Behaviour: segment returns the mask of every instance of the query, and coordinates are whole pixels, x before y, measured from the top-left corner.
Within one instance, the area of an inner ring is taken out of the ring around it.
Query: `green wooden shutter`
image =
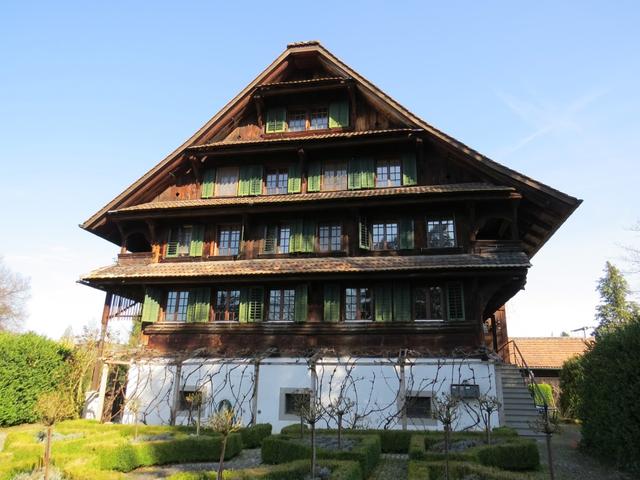
[[[402,171],[403,175],[402,180],[402,184],[406,186],[415,185],[417,184],[417,180],[416,159],[415,153],[406,153],[402,155]]]
[[[262,321],[264,308],[264,292],[263,287],[245,287],[240,290],[239,323],[250,323]]]
[[[247,165],[242,165],[239,170],[238,196],[246,196],[250,195],[251,179],[252,171],[252,167]]]
[[[313,253],[315,249],[315,244],[316,222],[309,220],[304,220],[303,225],[302,235],[301,252],[309,253]]]
[[[192,233],[190,246],[189,253],[190,256],[202,256],[203,252],[204,240],[204,225],[194,225],[192,228]]]
[[[338,322],[340,319],[340,288],[338,284],[324,284],[324,309],[323,318],[325,322]]]
[[[360,158],[354,157],[349,159],[348,166],[348,189],[358,189],[362,188],[361,183],[362,174],[361,176]]]
[[[161,289],[153,287],[147,287],[145,291],[145,295],[142,312],[142,322],[152,323],[157,321],[160,311],[160,304],[163,293]]]
[[[177,257],[178,255],[179,243],[178,238],[179,240],[179,233],[178,229],[170,229],[167,233],[167,244],[165,254],[165,258]]]
[[[412,320],[411,295],[410,285],[408,283],[396,282],[393,287],[393,311],[394,321],[403,322],[407,322]]]
[[[295,293],[295,309],[294,314],[295,322],[306,322],[308,315],[308,289],[306,284],[296,286]]]
[[[203,179],[201,191],[201,198],[210,198],[214,196],[215,188],[216,168],[209,168],[204,171],[203,175]]]
[[[289,252],[292,253],[303,252],[303,233],[304,223],[302,219],[298,219],[290,222],[290,235]]]
[[[360,217],[358,223],[359,247],[363,249],[370,250],[370,241],[369,230],[366,218]]]
[[[187,323],[193,323],[200,322],[205,323],[209,321],[210,301],[210,288],[194,288],[189,291],[187,310]]]
[[[447,284],[447,295],[448,317],[449,320],[460,321],[465,319],[463,285],[459,282]]]
[[[412,219],[408,218],[401,218],[399,224],[399,243],[400,249],[414,249],[414,224]]]
[[[266,116],[266,133],[273,133],[284,132],[286,129],[286,117],[287,111],[285,107],[280,107],[278,108],[273,108],[268,110]]]
[[[250,195],[262,195],[263,177],[263,169],[262,165],[256,165],[252,167],[250,183]]]
[[[392,307],[393,303],[392,288],[390,284],[384,284],[380,285],[376,285],[374,289],[375,322],[387,322],[392,320]]]
[[[329,108],[329,128],[336,128],[347,127],[349,124],[349,103],[346,101],[339,101],[330,103]]]
[[[375,162],[373,158],[368,157],[360,158],[360,174],[361,178],[360,182],[361,188],[375,188]]]
[[[307,182],[307,192],[319,192],[321,188],[321,162],[316,160],[309,163],[308,169]]]
[[[294,163],[289,166],[288,173],[288,193],[301,193],[301,168],[299,163]]]

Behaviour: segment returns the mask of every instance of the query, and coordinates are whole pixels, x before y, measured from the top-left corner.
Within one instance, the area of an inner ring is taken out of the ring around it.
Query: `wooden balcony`
[[[146,265],[152,263],[153,257],[152,252],[138,252],[136,253],[128,252],[118,254],[117,263],[119,265]]]

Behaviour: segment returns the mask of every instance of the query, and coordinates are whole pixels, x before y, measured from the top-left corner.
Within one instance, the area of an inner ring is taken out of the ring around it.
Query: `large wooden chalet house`
[[[577,207],[580,201],[495,162],[421,120],[316,42],[294,43],[193,136],[83,224],[83,228],[121,247],[116,264],[87,273],[80,281],[107,292],[104,320],[127,301],[142,304],[142,348],[130,366],[127,395],[140,398],[147,423],[185,422],[186,396],[197,390],[209,396],[212,410],[225,402],[238,403],[246,421],[272,422],[276,429],[296,419],[292,404],[309,389],[309,355],[319,355],[332,366],[345,357],[356,358],[363,377],[385,378],[385,386],[371,392],[379,405],[386,404],[388,420],[398,408],[408,410],[387,426],[406,426],[407,417],[426,418],[433,389],[419,389],[426,378],[439,377],[438,392],[471,385],[471,390],[499,394],[493,354],[507,338],[503,305],[524,286],[531,258]],[[382,372],[404,355],[413,360],[413,368],[399,376]],[[470,367],[439,375],[440,366],[463,356]],[[251,367],[234,371],[225,361]],[[405,399],[412,397],[414,408],[405,407]],[[238,386],[246,376],[253,386]]]

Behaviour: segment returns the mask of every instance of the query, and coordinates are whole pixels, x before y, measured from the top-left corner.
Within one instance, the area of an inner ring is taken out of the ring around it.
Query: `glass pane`
[[[372,224],[372,231],[373,249],[378,250],[385,249],[385,225],[380,223]]]
[[[169,291],[167,299],[167,303],[165,315],[165,320],[172,322],[182,322],[186,321],[186,317],[188,301],[188,291]]]
[[[189,253],[192,235],[192,229],[190,226],[180,227],[179,234],[179,238],[178,255],[188,255]]]
[[[346,288],[345,291],[345,321],[352,321],[357,320],[356,313],[357,315],[357,306],[356,304],[357,300],[357,296],[356,289],[352,288]]]
[[[331,228],[331,242],[330,247],[331,251],[340,251],[341,249],[342,238],[341,237],[341,225],[332,225]]]
[[[289,247],[291,231],[289,226],[281,226],[279,230],[278,247],[278,253],[289,253]]]
[[[360,311],[359,320],[371,320],[373,311],[371,293],[370,289],[366,288],[359,288],[359,303]]]
[[[323,171],[322,188],[324,190],[330,191],[347,189],[347,166],[346,162],[332,162],[326,164]]]
[[[295,290],[291,289],[286,289],[288,290],[283,290],[283,298],[282,307],[281,320],[286,321],[294,321],[295,301]]]
[[[280,319],[280,315],[282,306],[281,297],[282,299],[282,291],[279,289],[272,289],[269,294],[269,298],[268,321],[276,321]]]
[[[398,249],[398,223],[391,223],[386,225],[386,233],[385,231],[386,239],[386,249]]]
[[[290,112],[289,111],[288,129],[293,132],[298,131],[304,131],[306,128],[306,115],[305,111],[294,111]]]
[[[266,193],[270,195],[283,194],[287,193],[288,173],[287,171],[279,170],[272,170],[267,173],[266,180]]]
[[[443,303],[443,293],[441,287],[429,287],[430,311],[430,319],[436,319],[440,320],[444,318],[442,309]]]
[[[319,228],[319,248],[321,252],[328,252],[330,247],[330,226],[326,225],[321,225]]]
[[[440,248],[455,247],[455,225],[453,219],[448,219],[446,220],[427,220],[427,239],[428,247],[435,248]]]
[[[414,291],[414,302],[415,316],[416,320],[424,320],[428,319],[427,306],[427,292],[425,288],[416,288]]]
[[[315,109],[311,112],[310,125],[310,130],[323,129],[328,129],[328,112],[327,108],[319,108]]]

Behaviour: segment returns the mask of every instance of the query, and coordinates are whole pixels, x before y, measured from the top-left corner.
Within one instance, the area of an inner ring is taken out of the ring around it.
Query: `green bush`
[[[358,461],[366,479],[378,463],[381,454],[380,439],[378,435],[345,435],[345,438],[357,438],[361,442],[350,450],[333,450],[317,448],[317,458],[325,460],[337,460]],[[274,435],[264,439],[262,446],[262,459],[264,463],[271,464],[286,463],[294,460],[310,458],[311,452],[310,445],[290,437],[281,435]]]
[[[451,461],[449,464],[449,471],[451,480],[460,480],[467,477],[478,478],[485,480],[520,480],[529,479],[530,477],[520,473],[499,470],[494,468],[476,464],[469,462]],[[443,480],[445,468],[444,462],[409,461],[408,480]]]
[[[258,424],[244,428],[243,428],[238,432],[241,436],[244,448],[256,448],[260,447],[264,438],[270,436],[272,429],[272,425],[267,423],[268,424]]]
[[[562,417],[574,419],[578,417],[579,406],[580,398],[578,389],[580,384],[584,378],[584,373],[582,363],[582,357],[575,357],[565,361],[559,374],[560,386],[559,406]]]
[[[136,443],[124,443],[110,447],[105,446],[98,453],[98,464],[102,470],[114,470],[128,473],[138,467],[171,463],[179,463],[217,461],[220,457],[222,442],[222,437],[199,436],[201,437],[190,437],[168,441],[163,441]],[[234,458],[242,449],[242,441],[239,434],[231,434],[228,438],[225,453],[225,459]]]
[[[640,315],[625,324],[610,328],[598,335],[598,339],[582,358],[584,377],[578,388],[579,397],[584,400],[579,403],[578,417],[582,420],[582,446],[591,454],[608,463],[640,473],[640,428],[640,418],[638,414],[638,399],[640,395],[640,354]]]
[[[529,390],[533,397],[534,397],[534,401],[537,406],[541,406],[545,404],[549,407],[555,407],[555,404],[553,394],[553,390],[551,385],[545,383],[541,383],[536,385],[537,387],[533,384],[529,384]]]
[[[280,432],[280,433],[286,435],[295,435],[300,436],[301,425],[298,423],[294,424],[293,424],[283,427]],[[303,423],[302,428],[302,429],[304,433],[308,433],[309,429],[307,425]]]
[[[481,447],[476,453],[477,459],[482,465],[496,467],[505,470],[522,471],[535,470],[540,467],[540,459],[537,444],[533,441],[528,441],[525,440],[516,442]]]
[[[308,476],[310,469],[310,463],[305,460],[299,460],[291,462],[277,465],[262,466],[246,469],[225,471],[223,475],[224,480],[303,480]],[[319,463],[319,467],[327,467],[331,469],[331,474],[328,480],[362,480],[361,468],[357,462],[343,461],[325,461]],[[171,476],[168,480],[215,480],[216,476],[216,472],[194,472],[192,473],[178,473]]]
[[[55,390],[63,379],[67,377],[69,366],[67,362],[73,352],[59,343],[33,333],[22,334],[0,333],[0,406],[0,426],[8,426],[37,421],[38,417],[34,409],[36,401],[41,394]]]

